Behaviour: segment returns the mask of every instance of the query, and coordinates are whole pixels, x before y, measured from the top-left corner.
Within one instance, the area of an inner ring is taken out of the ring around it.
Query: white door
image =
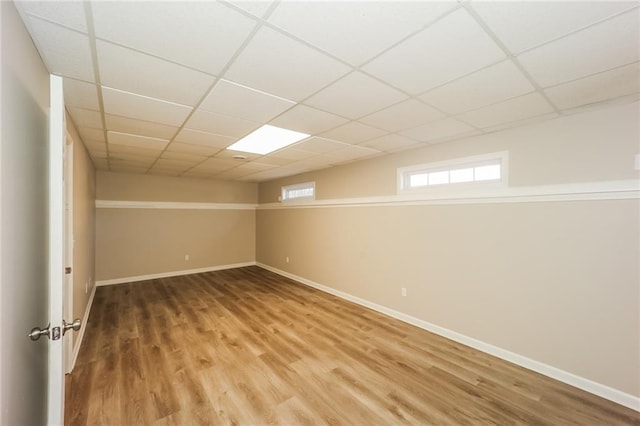
[[[74,148],[72,139],[67,133],[64,154],[64,219],[65,223],[64,230],[64,261],[65,267],[64,294],[64,318],[68,320],[73,318],[73,275],[74,271],[73,264],[74,237],[73,236],[73,154]],[[67,333],[63,336],[64,356],[64,370],[66,374],[72,373],[73,365],[73,337],[72,333]]]

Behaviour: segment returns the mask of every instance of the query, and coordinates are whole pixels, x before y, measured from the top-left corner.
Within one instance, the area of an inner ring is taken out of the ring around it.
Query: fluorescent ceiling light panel
[[[264,125],[225,149],[246,152],[263,155],[267,154],[306,138],[311,135],[303,133],[289,130],[269,125]]]

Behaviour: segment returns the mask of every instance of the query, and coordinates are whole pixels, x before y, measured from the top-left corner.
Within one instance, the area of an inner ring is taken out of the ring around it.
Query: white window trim
[[[287,203],[310,201],[315,200],[316,190],[315,185],[315,181],[311,182],[308,182],[284,186],[281,188],[281,192],[280,201]],[[299,189],[306,189],[311,187],[313,190],[313,195],[309,196],[299,197],[286,199],[284,194],[288,191]]]
[[[454,159],[402,167],[397,169],[397,194],[403,194],[434,192],[471,191],[477,188],[502,188],[508,186],[508,150],[480,155],[457,158]],[[450,170],[462,166],[478,166],[485,162],[490,163],[499,159],[501,167],[501,178],[498,180],[465,182],[461,183],[451,183],[439,185],[427,185],[411,188],[407,187],[406,181],[409,176],[417,172],[436,172],[440,170]]]

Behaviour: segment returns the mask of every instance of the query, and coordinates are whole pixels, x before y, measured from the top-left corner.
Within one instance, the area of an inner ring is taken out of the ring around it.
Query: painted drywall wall
[[[607,200],[452,204],[448,205],[299,207],[262,208],[257,211],[257,261],[275,268],[392,309],[573,374],[632,396],[640,397],[640,383],[639,204],[638,199]],[[318,199],[388,195],[396,193],[396,167],[503,150],[509,150],[509,181],[512,186],[526,186],[635,179],[639,176],[633,167],[633,156],[639,152],[638,102],[586,112],[547,122],[482,136],[261,184],[260,199],[267,204],[276,201],[282,185],[315,180]],[[401,297],[401,288],[405,287],[409,295]]]
[[[67,113],[67,130],[73,142],[73,233],[74,237],[73,258],[73,318],[83,319],[95,282],[95,207],[96,173],[94,166],[70,116]],[[73,333],[74,341],[74,347],[79,337],[78,333]]]
[[[0,148],[1,251],[0,262],[1,279],[0,292],[0,383],[0,425],[45,424],[47,419],[46,401],[47,365],[47,338],[34,343],[25,336],[35,326],[45,327],[48,321],[47,202],[49,75],[12,2],[1,1],[0,6],[1,95]]]
[[[252,208],[227,210],[214,207],[210,209],[98,208],[96,215],[96,280],[101,281],[215,267],[255,261],[255,212]],[[97,172],[97,200],[186,202],[254,205],[257,201],[257,185],[252,183],[228,182],[211,180]]]

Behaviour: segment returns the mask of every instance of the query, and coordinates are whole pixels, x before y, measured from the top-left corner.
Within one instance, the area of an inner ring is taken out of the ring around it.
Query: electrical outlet
[[[289,263],[290,260],[288,256],[286,258],[286,263]]]
[[[189,261],[190,259],[190,258],[189,254],[185,254],[184,259],[185,261]]]
[[[401,287],[401,295],[406,297],[407,295],[407,289],[403,287],[402,289]]]

